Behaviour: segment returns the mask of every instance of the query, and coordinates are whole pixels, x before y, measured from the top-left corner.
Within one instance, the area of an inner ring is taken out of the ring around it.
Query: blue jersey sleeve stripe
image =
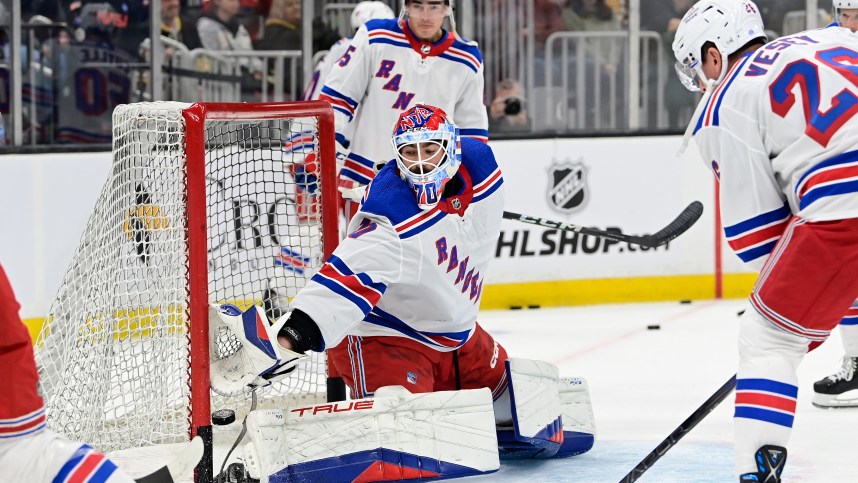
[[[350,106],[354,109],[358,106],[358,102],[355,100],[327,86],[323,87],[321,92],[330,96],[334,98],[340,99],[346,102]]]
[[[853,180],[855,181],[843,182],[825,186],[821,186],[813,188],[806,193],[801,199],[799,205],[800,209],[804,209],[814,202],[824,197],[840,195],[858,192],[858,180]]]
[[[743,262],[747,263],[759,258],[767,255],[771,253],[777,243],[777,240],[771,242],[737,253],[737,254]]]
[[[364,185],[368,184],[371,180],[370,178],[363,176],[352,170],[345,167],[341,169],[340,175],[341,177],[352,180],[356,182]]]
[[[501,178],[487,189],[478,195],[473,199],[473,202],[478,202],[486,198],[499,189],[503,183],[503,179]]]
[[[858,150],[855,150],[846,152],[821,162],[815,165],[805,173],[802,176],[796,184],[796,189],[800,188],[808,177],[812,176],[822,169],[841,164],[846,164],[858,160]]]
[[[789,206],[785,203],[782,207],[753,217],[749,219],[733,225],[724,228],[725,235],[729,238],[735,237],[753,229],[783,220],[789,217],[791,213]]]
[[[351,302],[365,315],[372,309],[371,305],[365,300],[355,294],[347,288],[332,280],[318,273],[311,278],[311,280],[322,285]]]
[[[382,294],[383,294],[386,289],[386,284],[374,282],[366,273],[356,273],[349,268],[344,261],[332,254],[327,261],[336,268],[341,274],[348,276],[356,276],[362,284],[375,290]]]

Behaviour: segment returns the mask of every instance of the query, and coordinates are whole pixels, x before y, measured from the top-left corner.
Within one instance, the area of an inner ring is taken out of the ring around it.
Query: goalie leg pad
[[[591,400],[588,385],[584,378],[574,377],[562,377],[558,382],[558,392],[560,397],[563,426],[563,442],[555,457],[567,457],[581,454],[590,450],[594,444],[596,429]]]
[[[250,476],[273,482],[322,481],[375,481],[418,480],[456,477],[490,473],[499,469],[499,463],[491,394],[488,389],[482,389],[412,394],[400,386],[379,388],[374,398],[278,410],[253,411],[247,418],[250,441],[245,448],[245,459]]]
[[[527,359],[511,358],[506,361],[509,396],[513,427],[498,427],[497,432],[498,442],[501,459],[551,458],[560,450],[563,440],[561,409],[558,381],[559,377],[557,367],[547,362]]]

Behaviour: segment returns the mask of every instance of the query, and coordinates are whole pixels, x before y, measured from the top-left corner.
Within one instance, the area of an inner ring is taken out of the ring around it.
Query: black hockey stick
[[[503,218],[540,226],[562,230],[578,232],[587,235],[605,238],[621,242],[625,242],[651,248],[663,245],[671,241],[689,229],[701,217],[703,210],[703,205],[698,201],[694,201],[685,208],[669,225],[652,235],[637,236],[614,232],[562,222],[553,221],[512,212],[504,211]]]
[[[620,480],[620,483],[633,483],[647,470],[671,448],[677,444],[679,440],[689,432],[723,401],[733,390],[736,385],[736,375],[734,375],[672,432],[654,449],[639,462],[624,478]]]

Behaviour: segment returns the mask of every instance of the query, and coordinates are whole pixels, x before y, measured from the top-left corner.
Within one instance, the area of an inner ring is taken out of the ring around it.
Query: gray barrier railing
[[[608,32],[554,32],[546,39],[542,73],[537,66],[533,86],[529,93],[533,131],[602,130],[615,130],[628,128],[628,86],[627,57],[629,33],[624,31]],[[656,125],[649,128],[666,128],[666,113],[664,109],[664,86],[668,67],[661,38],[658,33],[642,31],[640,35],[640,66],[641,92],[639,101],[640,125],[647,126],[646,119],[656,119]]]

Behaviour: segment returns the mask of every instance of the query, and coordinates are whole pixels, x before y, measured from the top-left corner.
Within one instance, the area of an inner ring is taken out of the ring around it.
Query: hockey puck
[[[690,300],[686,299],[678,301],[681,304],[690,304],[693,302]]]
[[[235,421],[235,411],[230,409],[222,409],[216,411],[212,413],[212,423],[219,426],[231,424]]]
[[[651,324],[653,325],[648,325],[647,328],[649,330],[660,330],[660,325],[656,324]]]
[[[512,306],[510,306],[510,310],[521,310],[523,308],[522,306],[514,305]]]
[[[528,309],[540,309],[541,307],[540,305],[536,304],[532,305],[528,305]]]
[[[736,315],[740,317],[745,313],[745,309],[742,309],[738,311]]]

